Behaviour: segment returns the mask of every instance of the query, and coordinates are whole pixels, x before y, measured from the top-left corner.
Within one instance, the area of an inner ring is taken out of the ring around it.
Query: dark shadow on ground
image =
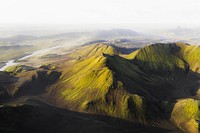
[[[46,89],[49,85],[53,84],[58,80],[61,75],[61,72],[54,71],[50,71],[49,73],[49,71],[39,70],[38,72],[37,70],[37,75],[33,75],[31,80],[29,81],[24,82],[19,88],[19,89],[16,95],[15,96],[15,97],[31,95],[36,95],[40,94],[45,93]]]
[[[109,117],[91,114],[80,113],[67,110],[61,109],[41,103],[37,101],[29,101],[29,105],[25,105],[17,107],[4,106],[0,108],[0,132],[3,133],[60,133],[176,133],[179,131],[175,130],[167,129],[150,126],[147,126],[120,119]],[[30,103],[35,103],[35,105],[30,105]]]

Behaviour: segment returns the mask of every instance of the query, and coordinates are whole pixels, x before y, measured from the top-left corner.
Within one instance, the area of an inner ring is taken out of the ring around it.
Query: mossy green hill
[[[146,70],[158,71],[159,69],[162,70],[170,70],[172,73],[175,69],[179,68],[187,70],[191,70],[195,72],[198,72],[200,64],[200,54],[199,56],[200,47],[198,46],[191,46],[187,44],[181,43],[174,43],[172,44],[158,44],[150,45],[140,49],[137,53],[132,59],[139,62],[138,65],[142,66],[143,68],[147,67]]]
[[[24,69],[28,67],[12,67],[8,69],[10,73],[16,74],[15,77],[20,78],[18,82],[12,84],[7,90],[13,90],[13,88],[17,88],[13,94],[17,96],[22,96],[25,94],[32,93],[34,89],[43,89],[36,94],[42,95],[42,99],[51,104],[60,107],[69,109],[74,111],[85,112],[96,114],[100,114],[129,120],[149,125],[172,127],[170,120],[172,114],[172,121],[176,123],[174,124],[185,131],[185,126],[179,125],[181,121],[186,121],[180,118],[173,107],[181,107],[175,102],[179,99],[185,99],[189,98],[198,100],[198,95],[200,87],[200,46],[192,46],[183,43],[157,44],[150,45],[140,49],[128,55],[122,55],[113,47],[109,45],[101,43],[88,45],[77,48],[68,55],[71,59],[54,62],[53,67],[55,69],[45,69],[49,67],[41,67],[37,69]],[[21,90],[25,90],[30,90],[23,94]],[[42,66],[53,66],[51,64]],[[196,125],[195,121],[194,128],[197,129]],[[56,79],[52,79],[55,75]],[[200,116],[198,114],[195,119]],[[186,110],[182,112],[185,114]]]
[[[148,46],[138,50],[125,57],[129,57],[127,59],[119,56],[118,53],[121,51],[115,52],[113,47],[103,44],[83,46],[76,51],[71,55],[79,55],[80,60],[74,59],[73,63],[61,69],[63,73],[57,84],[52,86],[49,90],[50,96],[54,98],[54,104],[67,107],[73,110],[109,115],[110,116],[133,120],[143,123],[152,123],[164,120],[169,117],[176,99],[192,96],[195,96],[199,88],[199,77],[197,72],[191,69],[190,63],[187,63],[181,50],[183,46],[188,47],[194,47],[183,44],[157,44]],[[109,47],[111,50],[105,52],[105,48]],[[162,112],[168,112],[166,114]]]

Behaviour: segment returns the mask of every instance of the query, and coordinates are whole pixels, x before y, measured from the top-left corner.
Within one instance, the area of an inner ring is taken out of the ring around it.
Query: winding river
[[[25,56],[17,60],[24,60],[33,56],[43,53],[48,52],[55,49],[63,47],[64,46],[56,46],[54,47],[53,47],[41,50],[36,51],[31,54]],[[8,60],[10,61],[6,62],[5,67],[4,65],[1,69],[0,67],[0,71],[4,71],[7,67],[19,64],[20,63],[15,62],[15,60]]]

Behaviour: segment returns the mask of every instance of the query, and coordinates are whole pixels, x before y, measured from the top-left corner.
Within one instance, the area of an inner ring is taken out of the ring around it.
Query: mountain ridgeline
[[[22,96],[26,98],[17,102],[21,101],[25,104],[29,97],[35,97],[53,106],[74,111],[108,116],[132,121],[139,124],[161,128],[165,128],[170,131],[178,132],[178,130],[191,133],[198,133],[199,128],[198,123],[200,116],[199,108],[200,88],[200,47],[182,43],[158,44],[149,45],[125,55],[120,50],[105,43],[97,43],[80,47],[76,49],[68,55],[66,60],[57,60],[52,64],[44,65],[39,68],[32,68],[25,66],[15,66],[7,68],[3,73],[8,75],[15,79],[8,85],[0,82],[2,91],[7,94],[8,99],[12,100],[21,99]],[[11,102],[2,101],[3,104],[8,104]]]

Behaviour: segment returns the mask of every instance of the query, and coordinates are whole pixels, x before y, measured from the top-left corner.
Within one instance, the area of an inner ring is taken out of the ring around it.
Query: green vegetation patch
[[[57,68],[55,64],[43,64],[43,65],[38,68],[40,68],[48,70],[55,70]]]
[[[179,55],[189,64],[190,68],[192,71],[200,73],[200,46],[194,46],[186,45],[182,43],[177,43],[178,46],[181,47],[180,53]]]
[[[16,74],[29,71],[35,70],[35,68],[30,66],[21,65],[17,65],[15,66],[11,66],[6,68],[4,71],[11,73]]]
[[[165,76],[165,74],[174,72],[176,69],[177,68],[185,69],[186,64],[185,63],[182,59],[177,56],[177,53],[182,49],[175,44],[153,44],[155,45],[150,45],[140,49],[134,59],[135,62],[136,60],[137,65],[138,65],[143,68],[143,69],[152,73],[154,72],[158,72],[164,76]]]
[[[88,58],[92,56],[97,56],[95,57],[102,56],[102,53],[109,54],[111,55],[119,53],[116,51],[118,50],[116,50],[111,46],[107,45],[103,43],[99,43],[95,44],[83,46],[75,50],[70,56],[74,58],[81,58],[79,57],[83,58],[87,57]]]
[[[198,100],[188,99],[183,99],[185,100],[181,100],[176,103],[172,112],[171,116],[171,120],[181,129],[186,132],[191,133],[198,133],[198,124],[196,120],[199,120],[199,104],[200,102]]]

